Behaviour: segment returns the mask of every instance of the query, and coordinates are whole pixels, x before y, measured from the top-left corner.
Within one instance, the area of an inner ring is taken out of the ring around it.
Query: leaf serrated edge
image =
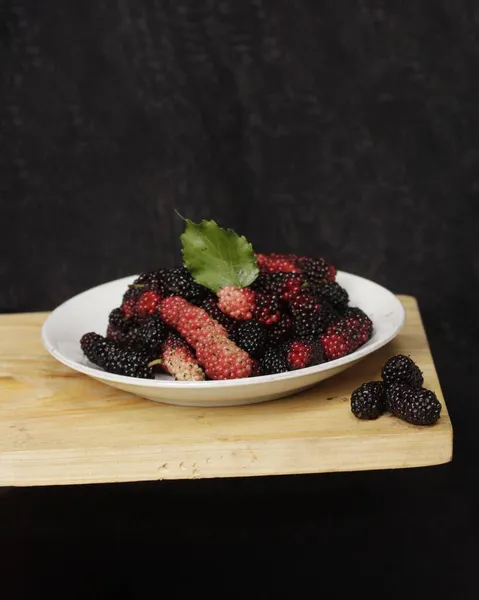
[[[256,254],[254,251],[253,246],[244,235],[240,235],[231,228],[223,228],[214,219],[208,220],[203,219],[199,224],[189,219],[184,217],[177,211],[175,211],[186,223],[185,231],[180,235],[180,239],[182,242],[182,249],[181,249],[184,265],[197,283],[206,287],[216,293],[221,288],[212,287],[198,281],[195,275],[195,269],[189,264],[185,256],[185,250],[183,240],[184,235],[186,234],[188,225],[195,227],[200,229],[209,225],[213,225],[222,231],[230,235],[235,236],[245,244],[246,249],[250,252],[253,265],[253,276],[250,281],[243,285],[240,280],[241,278],[236,274],[237,283],[241,284],[236,287],[247,287],[255,281],[259,274],[259,268]]]

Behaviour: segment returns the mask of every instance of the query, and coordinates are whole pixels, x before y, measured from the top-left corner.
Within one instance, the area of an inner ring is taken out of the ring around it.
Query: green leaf
[[[255,254],[251,245],[244,236],[238,236],[233,230],[220,228],[215,221],[202,221],[199,225],[185,218],[186,226],[184,233],[180,236],[183,247],[183,262],[197,283],[201,284],[216,292],[221,288],[228,285],[239,287],[245,287],[251,284],[258,275],[259,271]]]

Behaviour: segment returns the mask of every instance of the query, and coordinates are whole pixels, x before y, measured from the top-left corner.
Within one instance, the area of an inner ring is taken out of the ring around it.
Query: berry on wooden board
[[[423,381],[422,372],[412,359],[403,355],[397,355],[390,358],[383,367],[382,372],[383,381],[369,382],[363,384],[352,393],[351,400],[351,410],[356,417],[362,419],[377,419],[384,411],[389,410],[395,416],[411,424],[421,426],[435,425],[440,416],[442,406],[435,393],[422,387]],[[356,311],[355,318],[361,318],[361,314]]]
[[[441,404],[433,391],[422,388],[417,389],[400,383],[396,383],[389,386],[386,391],[388,407],[392,414],[412,424],[424,426],[429,425],[433,425],[439,418],[441,410]]]
[[[373,381],[364,383],[354,391],[351,397],[351,411],[357,418],[371,420],[376,419],[384,413],[386,409],[386,402],[385,387],[382,381]]]
[[[389,385],[395,383],[402,383],[414,388],[419,388],[423,385],[424,379],[421,371],[419,368],[410,357],[402,355],[397,355],[390,358],[385,364],[382,370],[382,378],[386,385]]]

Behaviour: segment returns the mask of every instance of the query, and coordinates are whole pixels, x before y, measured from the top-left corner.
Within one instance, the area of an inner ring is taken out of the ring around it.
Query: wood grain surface
[[[413,297],[400,296],[407,311],[407,323],[395,341],[350,369],[297,396],[262,404],[229,408],[186,408],[160,404],[123,393],[75,372],[55,361],[42,346],[39,332],[47,313],[35,313],[0,316],[0,486],[25,486],[266,475],[312,473],[424,466],[448,462],[452,455],[452,429],[416,301]],[[383,361],[397,353],[410,354],[424,372],[425,386],[435,391],[443,403],[442,417],[435,426],[422,428],[407,424],[387,414],[375,421],[359,421],[350,413],[349,398],[352,390],[364,381],[378,378]]]

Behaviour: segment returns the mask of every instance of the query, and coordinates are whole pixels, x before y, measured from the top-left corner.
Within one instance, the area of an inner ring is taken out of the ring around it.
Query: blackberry
[[[265,326],[258,322],[254,321],[246,321],[238,324],[235,331],[233,338],[237,345],[248,353],[252,357],[258,359],[263,355],[266,347],[267,335]]]
[[[83,352],[89,361],[102,367],[106,359],[106,356],[108,349],[113,343],[94,332],[90,332],[83,335],[80,341],[80,345]]]
[[[111,356],[120,346],[113,341],[93,332],[91,332],[81,336],[80,345],[85,355],[89,361],[106,370]]]
[[[153,378],[153,370],[147,365],[148,357],[146,352],[127,349],[120,346],[111,340],[109,340],[95,333],[88,333],[81,337],[80,344],[82,349],[87,358],[92,362],[103,369],[108,372],[132,377],[147,378]]]
[[[120,343],[121,345],[128,346],[134,345],[136,339],[137,331],[140,325],[139,319],[135,316],[128,317],[123,313],[122,309],[115,309],[110,313],[107,331],[107,338]]]
[[[335,281],[327,282],[323,283],[315,288],[316,297],[320,300],[329,302],[334,308],[342,313],[346,310],[349,302],[349,297],[348,292]]]
[[[373,324],[370,318],[362,310],[357,307],[348,307],[345,312],[344,316],[338,321],[338,326],[353,332],[359,342],[362,344],[366,343],[372,336],[373,330]]]
[[[124,346],[129,347],[135,347],[137,344],[137,339],[138,331],[141,325],[141,323],[139,319],[135,317],[131,317],[127,319],[121,331],[121,335],[118,337],[118,341]]]
[[[129,301],[132,300],[137,301],[144,291],[140,288],[130,286],[126,291],[123,296],[122,302],[124,303]]]
[[[253,363],[251,372],[250,377],[254,377],[263,375],[262,369],[261,365],[259,361],[253,359]]]
[[[145,349],[151,357],[159,354],[163,343],[166,339],[168,334],[168,327],[157,313],[144,320],[135,332],[135,343],[137,347]]]
[[[257,292],[254,297],[255,307],[253,313],[253,317],[261,323],[268,325],[270,325],[278,321],[280,314],[280,305],[279,298],[275,295],[259,292]]]
[[[141,319],[131,318],[126,321],[119,335],[106,336],[118,342],[121,347],[133,350],[143,350],[148,352],[149,356],[156,357],[160,350],[160,346],[166,338],[168,333],[168,328],[161,318],[157,313]]]
[[[130,287],[125,293],[122,300],[121,309],[126,317],[130,317],[135,314],[138,301],[142,294],[142,289],[138,288]]]
[[[282,312],[277,322],[269,326],[267,330],[268,340],[268,346],[277,347],[281,345],[289,339],[290,339],[293,334],[293,323],[292,318],[288,315]]]
[[[121,308],[115,308],[110,312],[108,320],[109,325],[111,325],[116,328],[120,329],[124,326],[125,320],[125,316]]]
[[[148,378],[153,378],[153,369],[148,366],[149,357],[147,352],[140,350],[132,350],[114,346],[108,354],[104,369],[108,372],[129,377]]]
[[[254,291],[259,292],[265,292],[270,288],[271,274],[265,273],[260,273],[249,287]]]
[[[386,385],[389,385],[395,383],[402,383],[414,388],[419,388],[423,385],[424,379],[421,371],[419,368],[410,357],[402,355],[396,355],[389,359],[385,364],[382,370],[382,378]]]
[[[289,301],[300,295],[304,288],[310,286],[302,275],[294,273],[286,273],[280,272],[269,274],[260,274],[251,287],[256,291],[268,293],[285,301]]]
[[[386,388],[387,403],[388,407],[392,414],[411,424],[424,426],[429,425],[433,425],[439,418],[441,410],[441,404],[434,392],[422,388],[416,389],[404,384],[398,383],[394,383]]]
[[[162,271],[152,271],[150,272],[141,273],[137,279],[133,282],[132,287],[135,288],[140,289],[141,292],[150,291],[158,292],[161,296],[165,296],[165,287],[161,277]]]
[[[331,304],[327,301],[323,301],[320,305],[320,326],[324,332],[329,326],[337,321],[339,317],[338,313]]]
[[[106,338],[110,340],[116,341],[120,341],[122,336],[121,337],[121,332],[113,327],[112,325],[108,325],[107,327]]]
[[[293,319],[295,331],[298,338],[313,339],[319,337],[337,317],[337,313],[328,302],[319,303],[312,294],[303,294],[293,300],[290,304],[290,309]]]
[[[115,308],[110,312],[108,320],[107,334],[107,338],[117,341],[121,340],[127,327],[128,320],[125,315],[121,308]]]
[[[336,274],[336,268],[328,263],[324,258],[320,257],[315,258],[311,257],[299,257],[297,261],[298,266],[303,272],[307,279],[314,284],[319,284],[326,281],[334,281]]]
[[[377,419],[380,415],[384,413],[387,407],[386,402],[385,387],[383,382],[371,381],[363,384],[352,393],[351,400],[351,412],[359,419]]]
[[[179,296],[196,305],[200,305],[205,298],[212,294],[207,288],[195,282],[189,271],[184,267],[169,269],[162,269],[160,272],[161,281],[165,287],[165,296]]]
[[[370,319],[363,310],[358,307],[351,306],[346,309],[344,316],[345,318],[354,319],[362,323],[368,323],[366,324],[372,323]]]
[[[264,355],[260,361],[260,369],[263,374],[276,374],[289,371],[289,367],[286,355],[283,349],[275,349],[271,348],[266,351]]]
[[[202,308],[217,322],[227,329],[230,334],[234,331],[236,324],[234,320],[227,315],[219,308],[217,299],[213,296],[207,296],[201,304],[201,308]]]

